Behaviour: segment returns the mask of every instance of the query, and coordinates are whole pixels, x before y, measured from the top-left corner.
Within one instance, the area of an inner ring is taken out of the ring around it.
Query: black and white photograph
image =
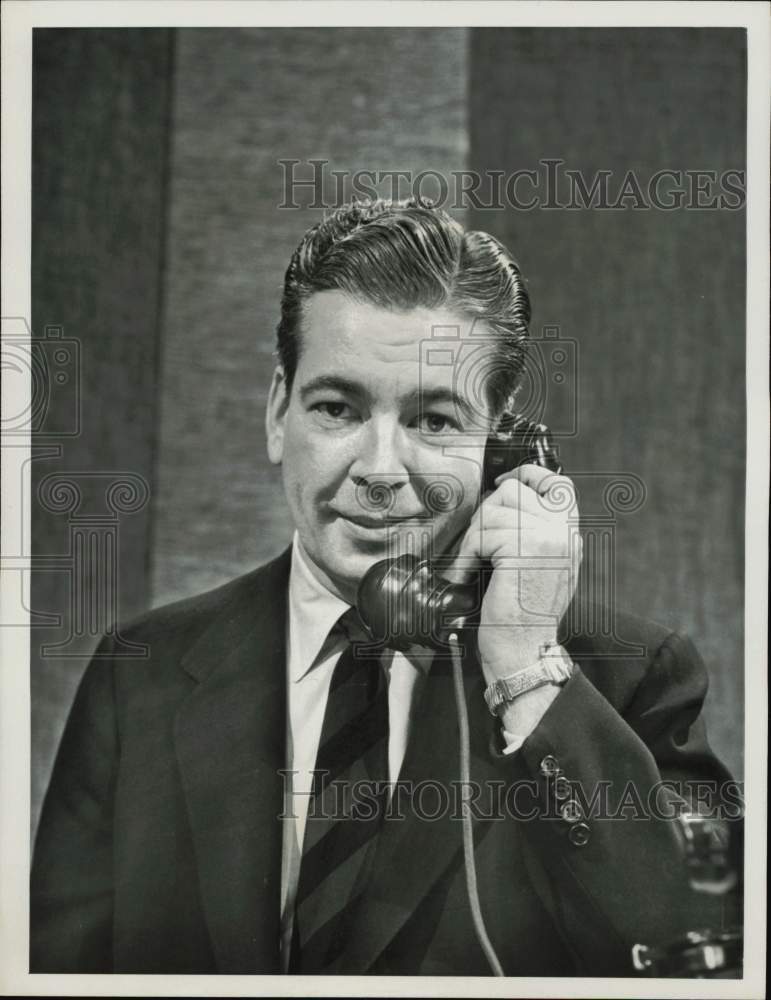
[[[759,4],[301,3],[40,3],[8,2],[3,13],[2,807],[3,903],[0,992],[34,995],[765,997],[768,444],[768,6]]]

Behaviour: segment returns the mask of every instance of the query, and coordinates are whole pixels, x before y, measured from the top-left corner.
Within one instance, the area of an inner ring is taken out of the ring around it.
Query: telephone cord
[[[464,688],[461,655],[457,633],[452,633],[449,638],[452,663],[454,688],[460,735],[460,774],[462,794],[462,825],[465,871],[467,891],[472,917],[477,938],[494,975],[502,978],[505,974],[487,933],[481,910],[478,890],[474,851],[472,816],[466,795],[470,788],[470,748],[469,727]]]

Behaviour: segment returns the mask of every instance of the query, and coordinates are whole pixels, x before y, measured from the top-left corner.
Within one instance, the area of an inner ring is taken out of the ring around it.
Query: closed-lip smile
[[[338,516],[360,527],[371,529],[382,529],[410,521],[415,521],[417,517],[393,517],[389,516],[381,517],[373,517],[361,514],[353,515],[339,513]]]

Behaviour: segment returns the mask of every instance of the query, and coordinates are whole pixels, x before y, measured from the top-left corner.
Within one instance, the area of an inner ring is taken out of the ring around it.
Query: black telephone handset
[[[454,584],[441,577],[429,560],[406,554],[395,559],[384,559],[373,565],[361,580],[358,590],[357,604],[359,616],[374,642],[405,651],[416,645],[445,650],[450,635],[477,626],[481,602],[490,575],[483,570],[472,583]],[[505,416],[487,442],[484,457],[481,496],[495,488],[495,478],[525,463],[537,464],[556,473],[562,473],[547,426],[510,414]]]

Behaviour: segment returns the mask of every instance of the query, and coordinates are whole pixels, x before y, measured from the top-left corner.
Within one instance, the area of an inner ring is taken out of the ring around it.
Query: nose
[[[408,436],[397,421],[372,419],[368,422],[365,433],[361,435],[358,451],[349,471],[361,504],[369,510],[386,511],[392,508],[400,491],[411,482],[411,446]]]

